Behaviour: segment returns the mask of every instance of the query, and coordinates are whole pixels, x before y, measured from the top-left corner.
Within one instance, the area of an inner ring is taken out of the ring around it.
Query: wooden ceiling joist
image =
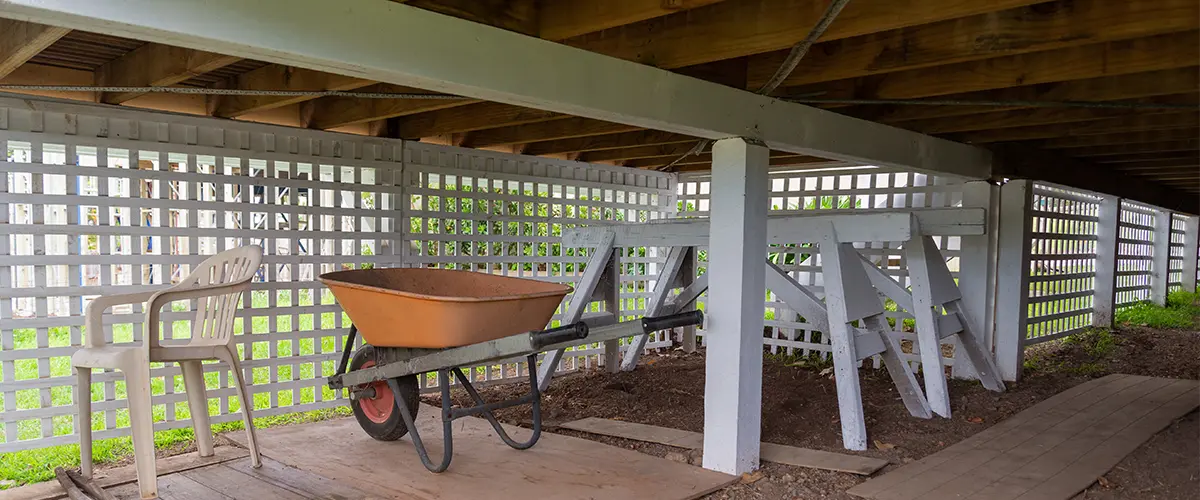
[[[353,90],[372,85],[374,81],[276,64],[272,64],[237,76],[232,82],[231,88],[245,90],[265,89],[295,91],[340,90]],[[307,96],[213,96],[213,115],[223,117],[232,118],[255,112],[268,110],[313,99]]]
[[[0,18],[0,79],[3,79],[32,58],[68,33],[70,29]]]
[[[1194,158],[1182,158],[1152,159],[1108,164],[1104,164],[1110,167],[1128,171],[1143,170],[1156,170],[1163,169],[1174,172],[1177,171],[1188,171],[1194,169],[1200,169],[1200,160]]]
[[[319,129],[330,129],[391,118],[428,113],[481,104],[478,100],[462,99],[458,100],[442,99],[365,99],[338,96],[336,97],[325,97],[306,103],[309,107],[308,127]],[[427,93],[427,91],[410,87],[387,84],[377,84],[360,90],[366,91],[390,93]],[[411,138],[427,137],[440,134],[431,133],[423,136],[407,136]]]
[[[1051,138],[1033,143],[1041,149],[1061,149],[1088,148],[1121,145],[1142,144],[1166,141],[1193,141],[1200,140],[1200,130],[1194,127],[1185,127],[1181,128],[1147,131],[1121,132],[1082,136],[1067,136]],[[1070,150],[1062,152],[1068,154],[1075,154]]]
[[[900,126],[929,134],[943,134],[1033,126],[1084,122],[1116,117],[1170,113],[1180,113],[1180,109],[1132,109],[1110,108],[1068,107],[1044,107],[1040,108],[1013,110],[1002,110],[970,115],[903,122]],[[1200,113],[1200,105],[1195,94],[1181,94],[1137,101],[1146,104],[1194,104]]]
[[[1200,67],[1189,66],[1179,68],[1139,73],[1030,85],[994,90],[946,95],[937,97],[942,100],[975,101],[1041,101],[1045,102],[1072,101],[1100,102],[1135,99],[1165,95],[1193,93],[1200,89]],[[854,116],[902,126],[904,121],[949,117],[1004,110],[1027,109],[1021,107],[963,106],[899,105],[850,106],[838,111]]]
[[[954,139],[970,143],[987,143],[1044,139],[1066,136],[1091,135],[1170,129],[1194,129],[1200,126],[1200,116],[1194,112],[1189,113],[1173,113],[1127,116],[1070,124],[1048,125],[990,130],[985,130],[954,135]]]
[[[1189,67],[1195,66],[1200,58],[1200,44],[1195,43],[1200,32],[1188,31],[1180,33],[1061,49],[940,66],[936,71],[916,70],[897,72],[871,77],[788,88],[784,95],[815,95],[820,98],[839,99],[902,99],[921,98],[1022,86]]]
[[[1142,154],[1161,153],[1200,150],[1200,141],[1194,140],[1179,140],[1175,141],[1154,142],[1139,144],[1127,144],[1092,147],[1077,149],[1069,152],[1072,156],[1081,157],[1105,157],[1134,154]],[[1095,160],[1103,160],[1103,158],[1095,158]]]
[[[697,140],[692,140],[686,142],[670,144],[640,146],[625,148],[586,152],[579,157],[580,161],[594,162],[603,161],[623,161],[654,158],[676,158],[691,151],[696,146]]]
[[[524,149],[524,153],[539,155],[594,151],[632,147],[642,145],[649,146],[666,144],[687,143],[694,143],[700,139],[691,136],[680,134],[651,130],[642,130],[634,132],[629,132],[534,143],[528,144]]]
[[[1111,155],[1089,158],[1096,163],[1111,164],[1118,164],[1151,160],[1186,160],[1179,163],[1200,163],[1200,152],[1193,150],[1183,150],[1181,151],[1175,151],[1146,153],[1142,152],[1119,155]]]
[[[804,39],[825,11],[828,3],[809,0],[736,0],[722,2],[566,40],[566,44],[603,54],[664,68],[677,68],[785,49]],[[823,42],[979,14],[1037,3],[1033,0],[995,0],[987,2],[967,2],[956,0],[897,0],[893,1],[850,1],[821,38]]]
[[[399,138],[418,138],[463,133],[492,128],[498,125],[518,125],[550,120],[562,116],[553,112],[492,102],[486,102],[458,106],[406,116],[400,119],[396,129]]]
[[[96,70],[96,84],[100,86],[135,87],[147,87],[170,86],[187,80],[191,78],[243,60],[239,57],[154,43],[148,43],[123,56],[103,65]],[[144,94],[135,92],[122,92],[118,93],[106,92],[101,96],[101,101],[108,104],[120,104]]]
[[[463,144],[468,147],[485,147],[515,144],[523,144],[564,139],[627,132],[639,129],[629,125],[575,117],[563,117],[547,121],[507,127],[491,128],[468,133]]]
[[[794,71],[783,85],[791,86],[894,72],[990,58],[1156,35],[1200,28],[1200,4],[1192,0],[1139,0],[1120,2],[1101,0],[1060,0],[1006,10],[817,44],[806,55],[798,71]],[[750,57],[749,78],[751,88],[758,88],[770,78],[787,56],[787,50]]]
[[[638,22],[715,3],[722,0],[542,0],[539,13],[540,37],[550,40],[559,40],[619,26]]]

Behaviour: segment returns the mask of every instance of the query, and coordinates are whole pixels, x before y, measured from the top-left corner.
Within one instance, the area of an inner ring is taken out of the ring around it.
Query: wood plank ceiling
[[[995,149],[1005,172],[1100,190],[1123,183],[1141,183],[1164,198],[1182,194],[1193,200],[1200,188],[1200,3],[1195,0],[851,0],[774,94],[845,114]],[[777,71],[792,46],[806,37],[828,6],[829,0],[410,0],[410,5],[752,91],[760,88]],[[691,137],[502,104],[463,99],[371,99],[349,96],[236,96],[30,91],[62,97],[306,127],[421,140],[638,167],[701,171],[712,167],[705,151],[675,162],[698,142]],[[420,94],[422,90],[197,51],[0,19],[0,85],[188,86],[256,90],[324,90]],[[780,154],[771,158],[774,164],[812,164],[820,159]]]

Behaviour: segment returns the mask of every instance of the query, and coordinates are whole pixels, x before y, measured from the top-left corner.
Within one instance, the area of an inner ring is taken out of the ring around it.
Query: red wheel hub
[[[360,408],[366,417],[373,422],[382,424],[386,422],[390,417],[395,408],[395,403],[393,394],[386,381],[376,381],[361,387],[369,387],[373,388],[375,392],[375,396],[371,398],[361,398],[357,400]],[[364,363],[359,367],[362,369],[373,367],[375,363],[372,359]]]

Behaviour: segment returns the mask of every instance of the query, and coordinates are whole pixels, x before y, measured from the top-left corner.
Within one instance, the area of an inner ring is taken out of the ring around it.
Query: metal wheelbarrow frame
[[[392,347],[365,344],[358,354],[371,354],[373,366],[350,370],[354,341],[359,332],[356,325],[351,326],[336,373],[328,378],[328,386],[334,390],[349,389],[352,404],[361,405],[363,399],[376,400],[385,383],[404,426],[405,432],[390,432],[385,436],[376,435],[360,420],[360,425],[375,439],[394,440],[410,432],[418,455],[425,468],[434,473],[444,472],[449,466],[453,455],[452,421],[467,416],[482,416],[489,422],[503,442],[515,449],[524,450],[533,447],[541,436],[540,393],[537,374],[537,357],[540,352],[639,335],[672,328],[702,324],[703,315],[699,310],[672,315],[615,323],[615,315],[607,314],[551,329],[531,331],[462,346],[441,348]],[[522,357],[526,358],[529,374],[530,390],[522,396],[502,401],[485,402],[461,368]],[[441,414],[444,451],[438,464],[431,460],[415,423],[419,403],[417,377],[430,372],[437,372],[442,402]],[[523,442],[513,440],[495,417],[493,411],[523,404],[532,404],[533,417],[531,438]],[[455,408],[450,396],[450,376],[455,377],[473,401],[475,406]]]

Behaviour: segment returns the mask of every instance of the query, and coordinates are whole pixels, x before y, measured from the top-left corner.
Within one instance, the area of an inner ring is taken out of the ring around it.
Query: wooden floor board
[[[1105,377],[1074,387],[947,449],[850,489],[848,493],[878,500],[930,500],[971,498],[985,500],[1066,500],[1084,488],[1161,429],[1200,405],[1195,395],[1200,386],[1197,381],[1121,375]]]

